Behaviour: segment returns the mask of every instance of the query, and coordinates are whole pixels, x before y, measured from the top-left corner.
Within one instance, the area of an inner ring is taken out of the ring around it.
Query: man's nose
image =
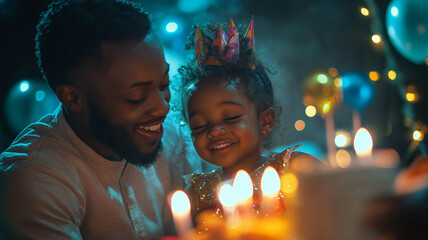
[[[170,99],[170,93],[168,92],[160,92],[158,93],[157,93],[152,102],[151,105],[150,115],[155,116],[166,116],[169,111],[170,107],[169,103]]]

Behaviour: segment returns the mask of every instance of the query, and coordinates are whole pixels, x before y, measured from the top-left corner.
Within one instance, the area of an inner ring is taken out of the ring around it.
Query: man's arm
[[[45,166],[40,166],[24,163],[23,165],[15,169],[8,170],[2,174],[1,205],[2,209],[2,222],[5,232],[1,235],[8,236],[13,236],[14,239],[82,239],[79,231],[79,227],[83,218],[85,206],[85,201],[78,182],[72,182],[69,177],[55,170]]]

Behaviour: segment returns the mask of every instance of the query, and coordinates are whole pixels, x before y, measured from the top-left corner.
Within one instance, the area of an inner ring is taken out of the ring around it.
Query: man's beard
[[[153,152],[149,153],[144,153],[140,151],[136,144],[132,143],[131,137],[123,128],[116,127],[109,123],[96,106],[89,100],[90,125],[92,133],[98,141],[104,144],[114,151],[119,157],[123,157],[130,163],[139,167],[148,167],[152,165],[156,160],[162,149],[162,141],[160,141],[156,148]]]

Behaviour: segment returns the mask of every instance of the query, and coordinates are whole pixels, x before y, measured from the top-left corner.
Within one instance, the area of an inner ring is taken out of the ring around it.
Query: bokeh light
[[[37,121],[45,115],[54,111],[59,106],[59,101],[51,88],[42,80],[30,79],[26,79],[18,82],[10,88],[5,98],[4,114],[9,128],[12,132],[18,133],[30,123]]]
[[[296,192],[298,188],[299,182],[297,178],[294,174],[290,173],[285,173],[281,178],[281,191],[285,193],[286,194],[292,194]]]
[[[326,84],[328,81],[328,77],[324,74],[318,74],[317,78],[318,82],[322,84]]]
[[[405,97],[408,102],[412,102],[412,103],[420,101],[419,100],[419,94],[415,86],[413,85],[409,85],[408,87],[407,85]]]
[[[328,102],[324,104],[322,110],[324,114],[325,112],[325,114],[329,112],[331,108],[331,106],[330,102]]]
[[[416,98],[416,95],[413,93],[408,93],[410,92],[406,93],[406,97],[405,95],[407,101],[410,102],[415,102]]]
[[[337,131],[336,134],[335,139],[335,143],[337,147],[345,147],[349,146],[349,145],[351,141],[351,136],[349,132],[343,131]]]
[[[363,16],[369,16],[370,13],[368,9],[364,7],[361,7],[360,11]]]
[[[338,70],[336,68],[332,67],[328,69],[328,71],[329,75],[333,77],[337,77],[338,73]]]
[[[342,87],[342,83],[343,83],[341,78],[335,78],[334,81],[334,85],[339,88]]]
[[[351,162],[351,156],[348,151],[344,149],[341,149],[336,152],[336,159],[337,165],[341,168],[346,168],[350,166]]]
[[[19,87],[21,92],[26,92],[30,87],[29,82],[27,81],[23,81],[20,83],[20,87]]]
[[[316,108],[314,106],[310,105],[308,106],[307,106],[305,110],[305,114],[309,117],[314,117],[316,114]]]
[[[172,33],[177,31],[178,27],[177,23],[173,22],[169,22],[166,26],[166,31]]]
[[[424,139],[424,135],[421,131],[417,130],[414,130],[412,136],[413,136],[413,140],[418,141],[422,141]]]
[[[35,93],[35,97],[36,101],[37,101],[39,102],[44,100],[46,96],[46,95],[45,91],[41,90],[39,90]]]
[[[395,80],[397,76],[396,72],[394,70],[390,70],[389,72],[388,70],[388,78],[391,80]]]
[[[369,78],[373,81],[378,81],[379,79],[379,73],[376,71],[370,71],[369,74]]]
[[[297,131],[301,131],[304,130],[305,126],[305,122],[302,120],[297,120],[295,123],[295,128]]]
[[[372,42],[376,44],[380,44],[382,40],[380,35],[378,34],[373,34],[371,38]]]

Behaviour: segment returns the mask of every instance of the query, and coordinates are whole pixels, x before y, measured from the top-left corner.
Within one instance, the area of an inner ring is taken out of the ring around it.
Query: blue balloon
[[[59,106],[59,101],[52,90],[44,81],[38,80],[32,80],[23,80],[15,84],[10,90],[6,97],[4,110],[8,126],[16,133],[20,132],[24,128],[29,124],[38,120],[45,115],[55,110]]]
[[[412,62],[416,64],[424,63],[427,58],[428,60],[428,0],[394,0],[389,3],[386,14],[386,23],[387,33],[391,40],[392,44],[401,55]]]
[[[358,72],[347,72],[342,77],[342,83],[343,101],[354,109],[360,111],[364,110],[371,102],[373,100],[375,92],[373,86],[370,82],[369,79],[362,74]]]

